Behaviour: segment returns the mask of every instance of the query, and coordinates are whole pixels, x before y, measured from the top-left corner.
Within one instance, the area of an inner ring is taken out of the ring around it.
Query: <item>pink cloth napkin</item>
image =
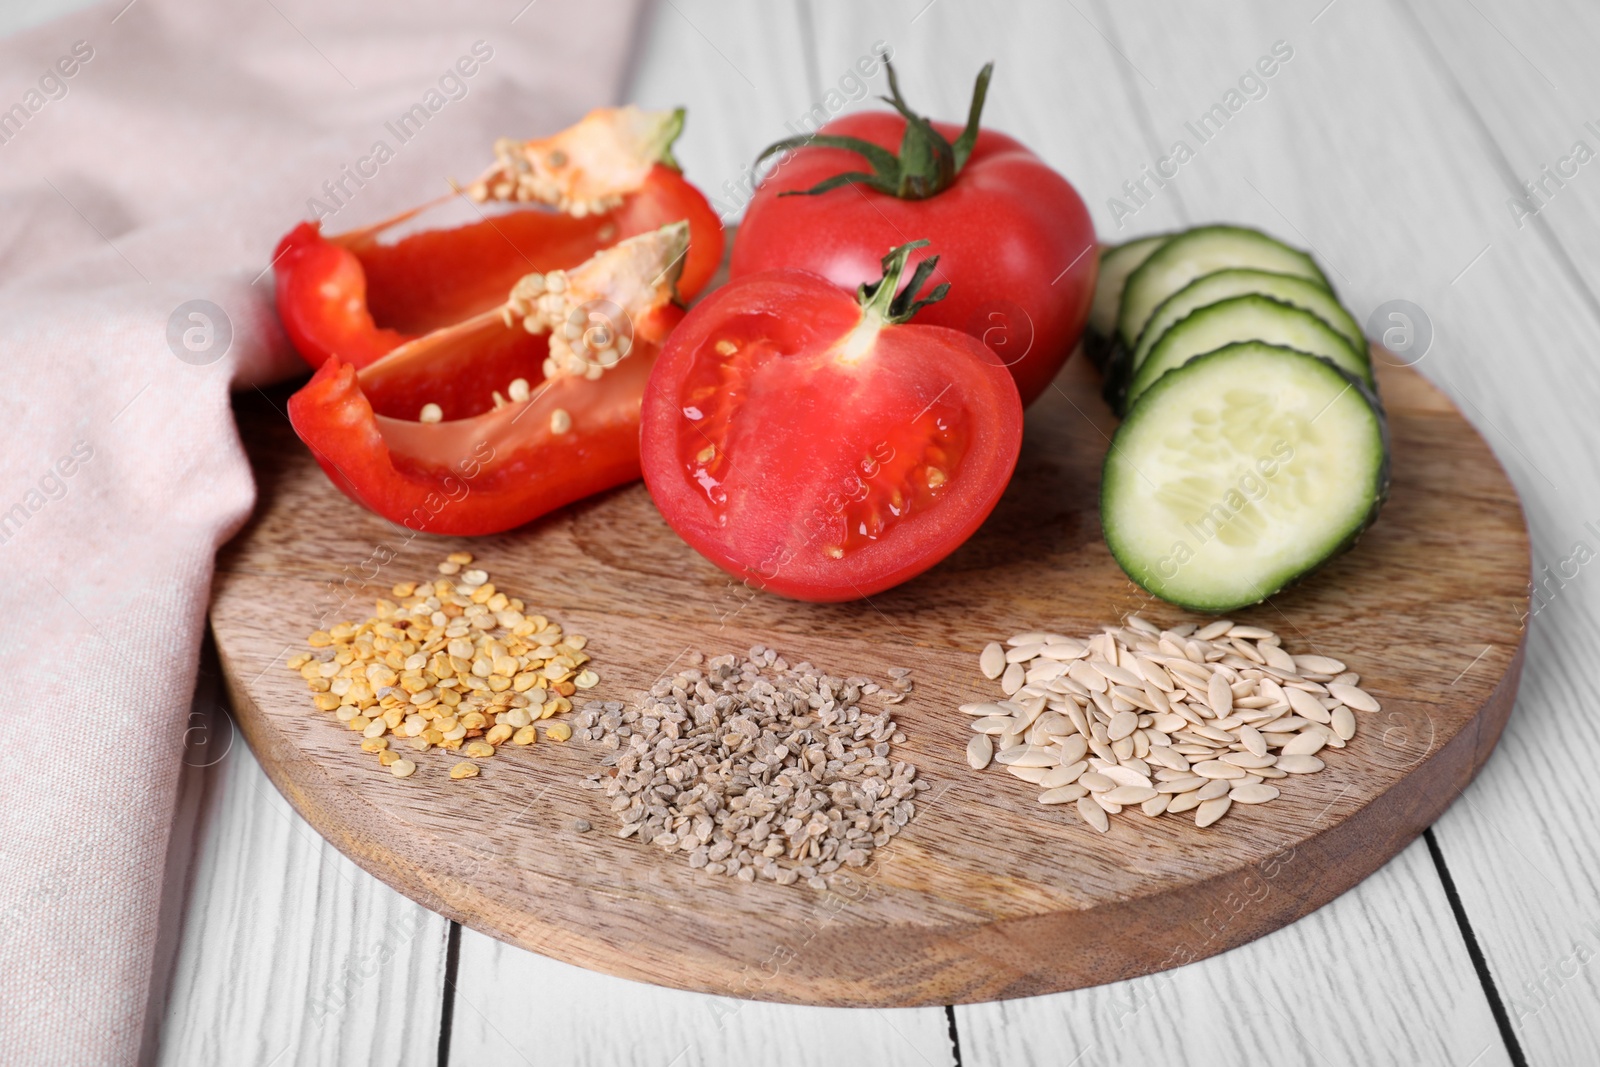
[[[638,4],[553,0],[452,3],[117,0],[0,41],[0,412],[0,920],[0,1062],[118,1064],[138,1058],[148,1002],[168,840],[216,550],[247,518],[255,491],[229,407],[229,393],[303,371],[275,323],[268,262],[277,238],[321,201],[331,231],[362,225],[444,192],[446,178],[471,179],[490,159],[494,136],[547,134],[618,96]],[[388,143],[390,159],[372,163],[376,142]]]

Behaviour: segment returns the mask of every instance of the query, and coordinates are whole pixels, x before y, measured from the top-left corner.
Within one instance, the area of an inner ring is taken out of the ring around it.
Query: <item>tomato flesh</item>
[[[832,602],[869,596],[930,568],[961,544],[993,509],[1015,465],[1021,437],[1021,403],[1008,373],[987,348],[966,334],[937,327],[870,322],[851,294],[808,272],[785,270],[733,282],[699,305],[667,341],[646,391],[641,444],[646,482],[670,526],[713,562],[754,586],[800,599]]]

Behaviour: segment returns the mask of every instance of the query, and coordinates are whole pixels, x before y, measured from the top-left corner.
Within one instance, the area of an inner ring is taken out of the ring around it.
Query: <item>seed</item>
[[[1228,636],[1244,640],[1269,640],[1277,637],[1272,631],[1243,625],[1232,625],[1228,632]]]
[[[1048,788],[1052,788],[1074,783],[1088,768],[1087,762],[1080,760],[1068,765],[1048,769],[1046,774],[1038,783]]]
[[[1260,653],[1268,665],[1289,673],[1297,673],[1296,660],[1278,646],[1263,642],[1257,646]]]
[[[1008,696],[1012,696],[1021,688],[1025,681],[1025,671],[1020,663],[1010,663],[1005,668],[1000,679],[1002,691]]]
[[[1296,735],[1281,748],[1281,758],[1303,755],[1308,756],[1316,755],[1325,745],[1325,736],[1322,731],[1314,727],[1310,727]]]
[[[1085,796],[1078,799],[1076,803],[1077,811],[1082,819],[1100,833],[1106,833],[1109,829],[1109,820],[1106,811],[1089,797]]]
[[[1313,694],[1296,688],[1284,690],[1291,706],[1296,714],[1315,722],[1326,723],[1331,721],[1331,714]]]
[[[403,758],[398,758],[388,766],[390,771],[396,778],[403,778],[411,776],[416,770],[415,764],[410,760]]]
[[[1123,806],[1107,799],[1107,795],[1104,791],[1098,793],[1091,791],[1088,796],[1105,811],[1109,814],[1117,814],[1121,812]]]
[[[575,722],[588,739],[600,742],[602,774],[589,775],[590,787],[605,790],[625,836],[634,836],[682,851],[691,867],[722,873],[826,889],[839,868],[863,867],[916,813],[916,795],[930,787],[894,751],[904,740],[888,709],[913,688],[907,671],[896,671],[887,686],[822,674],[806,663],[795,667],[773,650],[755,646],[748,656],[692,654],[683,670],[656,683],[629,709],[620,701],[585,701]]]
[[[988,766],[993,756],[993,746],[992,742],[987,734],[979,733],[969,741],[967,748],[967,758],[970,766],[976,770],[981,770]]]
[[[1276,765],[1277,769],[1291,774],[1314,773],[1323,769],[1325,765],[1323,761],[1316,756],[1308,755],[1289,755],[1280,757]]]
[[[1167,807],[1167,813],[1179,814],[1194,809],[1201,803],[1199,790],[1180,793],[1173,796]]]
[[[459,780],[478,776],[479,772],[477,765],[467,761],[463,761],[453,765],[449,772],[449,777],[453,780]]]
[[[1308,673],[1335,676],[1344,672],[1345,666],[1340,660],[1318,655],[1295,655],[1294,659],[1297,673],[1304,674]]]
[[[508,387],[508,395],[513,402],[524,402],[530,397],[530,384],[525,378],[516,378],[511,381]]]
[[[1104,798],[1110,802],[1125,806],[1143,803],[1154,798],[1158,795],[1155,789],[1143,786],[1129,785],[1121,785],[1103,794]]]
[[[572,429],[572,418],[566,410],[557,408],[550,414],[550,431],[557,435],[563,435]]]
[[[1169,746],[1165,745],[1152,745],[1148,759],[1159,764],[1166,768],[1177,771],[1187,771],[1191,768],[1188,760]]]
[[[1213,674],[1208,684],[1206,703],[1218,717],[1226,716],[1232,709],[1233,695],[1227,679],[1222,674]]]
[[[1116,784],[1148,787],[1151,783],[1150,776],[1138,768],[1145,767],[1141,760],[1130,759],[1127,764],[1117,765],[1107,765],[1095,769],[1098,773],[1108,778]]]
[[[1343,684],[1336,682],[1329,682],[1328,687],[1330,695],[1341,703],[1357,711],[1368,712],[1376,712],[1380,710],[1380,704],[1364,690],[1354,685]]]
[[[1068,803],[1083,798],[1087,795],[1087,791],[1082,785],[1071,783],[1049,788],[1038,796],[1039,803],[1049,805]]]
[[[1229,796],[1224,795],[1202,801],[1197,807],[1195,821],[1196,826],[1202,828],[1214,824],[1225,815],[1233,803]]]
[[[1114,814],[1135,803],[1148,816],[1206,808],[1196,816],[1202,826],[1221,817],[1231,796],[1245,803],[1265,803],[1280,794],[1264,781],[1322,769],[1317,753],[1326,747],[1341,748],[1356,735],[1354,709],[1377,708],[1377,702],[1356,687],[1360,677],[1329,656],[1292,656],[1272,631],[1219,620],[1201,629],[1181,625],[1165,631],[1145,620],[1131,617],[1083,641],[1044,632],[1021,633],[985,647],[979,658],[984,676],[999,681],[1006,700],[963,704],[960,711],[972,716],[973,746],[989,745],[991,757],[1015,776],[1039,783],[1046,791],[1081,788],[1101,814]]]
[[[1060,762],[1060,754],[1048,746],[1022,745],[997,752],[994,760],[1004,766],[1031,767],[1051,767],[1058,766]]]
[[[360,623],[339,622],[313,634],[308,643],[327,659],[290,658],[290,666],[306,679],[316,705],[362,736],[362,751],[379,753],[381,765],[393,767],[401,757],[389,750],[389,736],[408,739],[415,752],[438,746],[484,758],[539,716],[570,711],[570,702],[559,696],[546,699],[534,680],[558,693],[577,692],[574,682],[588,656],[578,651],[587,643],[580,635],[567,635],[546,617],[525,615],[523,602],[495,590],[484,570],[470,567],[472,554],[454,551],[437,566],[438,578],[393,583],[371,617]],[[528,679],[513,694],[511,677]],[[531,691],[540,699],[536,703],[522,693]]]
[[[555,722],[546,727],[546,735],[549,740],[557,742],[564,742],[570,739],[572,735],[572,728],[564,722]]]
[[[442,419],[442,408],[438,404],[429,402],[423,405],[420,410],[418,420],[423,423],[439,423]]]

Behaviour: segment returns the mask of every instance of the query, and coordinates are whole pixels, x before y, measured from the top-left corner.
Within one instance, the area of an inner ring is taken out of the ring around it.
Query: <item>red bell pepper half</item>
[[[359,504],[412,529],[451,535],[489,534],[521,525],[567,503],[639,477],[638,409],[658,345],[721,263],[724,234],[705,197],[680,177],[669,148],[681,128],[682,112],[644,112],[632,107],[593,112],[576,126],[543,141],[496,144],[497,163],[465,193],[474,200],[528,203],[458,228],[418,232],[386,245],[381,232],[416,215],[415,211],[359,232],[324,238],[315,222],[302,224],[283,239],[276,262],[279,313],[293,344],[318,371],[289,401],[290,422],[335,484]]]

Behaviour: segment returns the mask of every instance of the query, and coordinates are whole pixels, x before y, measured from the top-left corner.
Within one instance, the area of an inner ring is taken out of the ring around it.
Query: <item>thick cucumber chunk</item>
[[[1167,330],[1197,309],[1234,296],[1258,293],[1312,312],[1340,333],[1358,353],[1366,353],[1367,343],[1360,327],[1331,291],[1320,284],[1297,276],[1250,269],[1227,269],[1202,276],[1169,297],[1157,307],[1141,332],[1131,358],[1131,366],[1135,371]]]
[[[1159,379],[1118,429],[1105,460],[1101,498],[1102,524],[1110,551],[1131,578],[1154,595],[1195,611],[1224,612],[1264,600],[1348,548],[1375,518],[1388,490],[1387,423],[1367,388],[1323,358],[1275,346],[1252,342],[1236,344],[1199,356]]]
[[[1103,367],[1115,333],[1124,285],[1127,277],[1170,238],[1168,233],[1133,240],[1101,250],[1097,282],[1086,327],[1085,346],[1086,352],[1097,367]]]
[[[1135,348],[1140,332],[1158,305],[1197,278],[1227,268],[1249,268],[1303,277],[1327,287],[1327,280],[1309,256],[1257,231],[1243,227],[1211,226],[1191,230],[1172,238],[1150,255],[1125,281],[1118,321],[1118,338],[1130,352]]]
[[[1253,340],[1302,351],[1325,358],[1372,387],[1371,367],[1365,355],[1319,317],[1303,309],[1257,294],[1248,294],[1223,300],[1196,310],[1165,332],[1129,380],[1122,404],[1124,410],[1131,407],[1148,388],[1167,373],[1198,355],[1233,343]]]

